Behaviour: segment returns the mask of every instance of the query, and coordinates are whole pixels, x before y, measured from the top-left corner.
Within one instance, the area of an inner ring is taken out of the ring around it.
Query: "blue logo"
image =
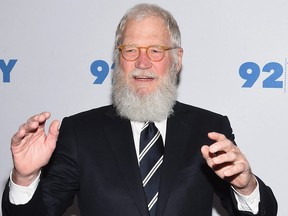
[[[276,62],[271,62],[267,63],[262,67],[260,67],[257,63],[253,62],[246,62],[241,65],[239,69],[239,74],[240,76],[244,81],[242,88],[252,88],[256,82],[262,82],[262,88],[274,88],[283,89],[285,93],[286,91],[286,71],[287,59],[285,59],[285,65],[283,69],[283,67],[280,63]],[[262,79],[260,75],[264,74],[265,72],[265,78]]]
[[[106,61],[102,60],[95,60],[92,64],[91,63],[90,70],[93,76],[97,77],[96,78],[93,84],[102,84],[106,78],[111,68],[113,71],[114,67],[114,64],[110,65],[112,66],[110,68],[109,65]]]
[[[90,70],[91,74],[95,77],[95,82],[94,80],[93,84],[102,84],[108,76],[110,69],[113,70],[114,68],[114,64],[110,65],[112,66],[110,68],[109,65],[106,61],[102,60],[95,60],[90,66]],[[6,63],[4,59],[0,59],[0,70],[2,71],[3,79],[2,83],[10,83],[11,81],[10,76],[13,69],[17,61],[17,59],[11,59]]]
[[[0,59],[0,70],[2,71],[3,77],[3,83],[10,83],[10,76],[11,72],[15,65],[17,61],[17,59],[10,59],[6,65],[6,61],[5,63],[4,59]]]

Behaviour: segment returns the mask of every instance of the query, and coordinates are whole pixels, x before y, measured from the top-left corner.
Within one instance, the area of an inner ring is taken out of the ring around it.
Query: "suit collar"
[[[147,209],[147,204],[144,190],[142,186],[142,182],[138,164],[138,160],[136,155],[134,141],[130,121],[126,119],[123,119],[117,116],[116,110],[112,106],[112,109],[108,110],[107,115],[110,117],[104,129],[107,138],[112,150],[112,153],[118,164],[122,174],[124,180],[131,195],[135,201],[135,203],[139,211],[142,216],[149,216],[149,213]]]
[[[185,154],[186,146],[188,142],[188,139],[191,134],[191,129],[192,125],[191,123],[191,119],[187,118],[186,114],[187,112],[187,107],[177,102],[174,108],[174,113],[167,121],[166,141],[163,167],[163,171],[161,176],[161,180],[159,194],[158,204],[157,211],[156,215],[163,215],[166,205],[172,189],[174,185],[179,172],[182,159]]]

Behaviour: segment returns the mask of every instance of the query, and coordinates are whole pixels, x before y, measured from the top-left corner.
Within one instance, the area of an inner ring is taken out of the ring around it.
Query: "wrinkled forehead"
[[[170,34],[168,29],[163,20],[159,17],[153,16],[148,16],[150,17],[145,16],[138,19],[133,19],[127,20],[126,26],[125,27],[123,31],[122,40],[123,44],[124,42],[126,45],[128,40],[130,44],[134,40],[140,42],[145,42],[151,45],[158,44],[165,45],[169,45],[170,39]]]

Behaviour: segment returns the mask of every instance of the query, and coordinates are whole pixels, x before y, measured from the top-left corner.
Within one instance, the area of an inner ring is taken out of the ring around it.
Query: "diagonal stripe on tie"
[[[163,161],[163,156],[161,156],[161,157],[157,162],[151,169],[150,171],[143,180],[143,182],[142,182],[144,187],[145,187],[147,183],[155,173],[158,169],[162,163]]]
[[[156,202],[157,202],[158,198],[158,192],[157,192],[148,205],[148,208],[150,212],[151,210]]]
[[[139,160],[141,161],[142,159],[151,148],[157,140],[159,138],[160,134],[159,130],[157,133],[150,141],[141,152],[139,156]]]
[[[158,198],[158,191],[159,189],[161,165],[163,161],[163,154],[164,150],[162,138],[160,133],[153,122],[145,123],[145,124],[141,132],[140,139],[140,153],[139,158],[140,164],[140,168],[142,179],[143,186],[145,191],[149,210],[151,216],[154,216],[156,211],[156,205]]]

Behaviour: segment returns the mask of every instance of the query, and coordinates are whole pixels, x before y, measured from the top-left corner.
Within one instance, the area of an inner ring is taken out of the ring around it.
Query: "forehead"
[[[161,45],[169,45],[170,38],[170,34],[164,22],[160,17],[152,16],[150,17],[145,17],[145,18],[129,20],[126,24],[125,28],[123,32],[123,44],[149,45],[152,45],[156,44]]]

